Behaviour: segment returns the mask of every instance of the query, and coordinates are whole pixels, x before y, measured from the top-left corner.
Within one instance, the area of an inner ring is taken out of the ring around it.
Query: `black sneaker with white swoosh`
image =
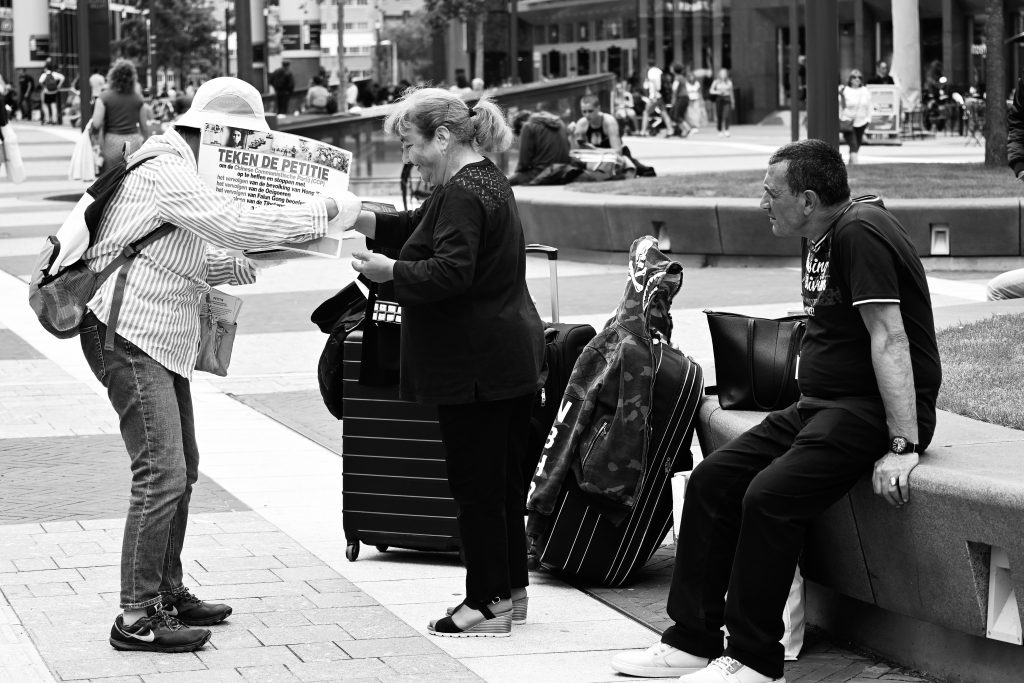
[[[232,608],[226,604],[208,603],[198,598],[187,589],[182,589],[177,595],[162,595],[162,609],[172,616],[176,617],[182,623],[189,626],[207,626],[220,623],[232,614]]]
[[[207,629],[187,627],[174,617],[157,608],[153,614],[143,617],[129,626],[125,626],[122,615],[117,616],[111,629],[109,641],[112,647],[118,650],[142,651],[168,653],[191,652],[201,648],[210,640],[211,632]]]

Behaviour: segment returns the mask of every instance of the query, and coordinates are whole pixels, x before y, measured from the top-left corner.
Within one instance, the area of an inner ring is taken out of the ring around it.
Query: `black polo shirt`
[[[909,342],[917,401],[920,442],[927,443],[934,431],[936,398],[941,381],[941,371],[929,291],[923,266],[904,227],[886,209],[867,203],[854,203],[838,220],[833,228],[815,243],[809,246],[802,292],[805,311],[809,316],[799,364],[799,383],[802,395],[823,399],[881,399],[871,357],[870,336],[857,307],[867,303],[898,303]]]

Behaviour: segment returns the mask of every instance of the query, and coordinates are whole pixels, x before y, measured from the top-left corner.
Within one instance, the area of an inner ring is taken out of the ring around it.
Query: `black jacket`
[[[543,327],[525,283],[525,240],[513,194],[507,179],[488,159],[465,166],[446,184],[437,188],[420,208],[395,215],[378,214],[374,241],[381,246],[401,249],[394,271],[395,298],[402,305],[400,393],[403,399],[438,404],[460,404],[517,397],[537,391],[544,350]]]

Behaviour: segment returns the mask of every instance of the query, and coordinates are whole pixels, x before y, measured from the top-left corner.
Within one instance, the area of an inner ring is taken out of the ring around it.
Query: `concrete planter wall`
[[[757,198],[695,198],[641,197],[580,192],[558,187],[516,187],[516,195],[527,240],[569,249],[625,252],[636,237],[647,234],[668,238],[672,252],[693,255],[730,256],[799,256],[800,249],[797,241],[776,238]],[[1014,257],[1024,255],[1020,199],[891,199],[885,203],[907,230],[920,256],[985,257]]]

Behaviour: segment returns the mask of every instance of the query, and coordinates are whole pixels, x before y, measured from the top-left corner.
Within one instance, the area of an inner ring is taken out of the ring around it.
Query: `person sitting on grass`
[[[587,95],[580,99],[580,105],[582,116],[573,126],[572,140],[576,148],[610,149],[617,153],[622,153],[622,142],[619,132],[618,124],[613,116],[602,112],[598,97],[593,95]]]
[[[519,157],[514,174],[509,179],[510,185],[519,185],[530,184],[540,173],[553,164],[568,164],[570,157],[570,144],[566,126],[557,115],[547,112],[525,112],[520,112],[512,119],[512,132],[519,137]]]

